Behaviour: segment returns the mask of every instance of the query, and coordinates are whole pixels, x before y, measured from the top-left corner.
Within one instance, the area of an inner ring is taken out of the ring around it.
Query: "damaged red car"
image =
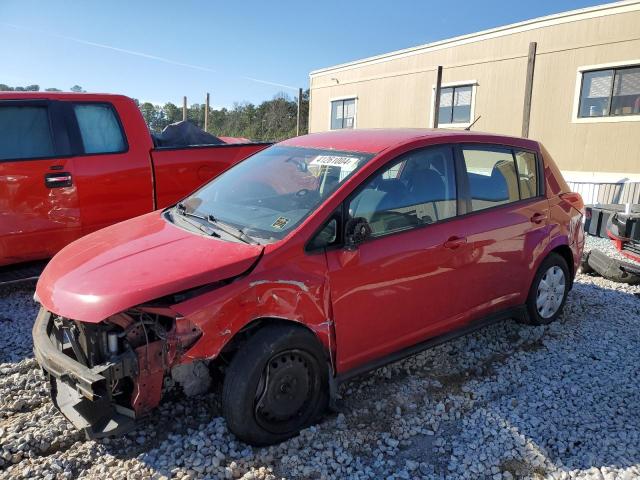
[[[230,430],[246,442],[263,446],[289,438],[318,419],[344,380],[502,319],[514,318],[537,325],[553,321],[560,315],[580,260],[583,244],[583,204],[579,195],[570,191],[546,149],[533,140],[477,133],[441,130],[355,130],[314,134],[284,141],[249,157],[175,205],[101,230],[70,244],[52,259],[37,284],[36,299],[42,305],[33,329],[35,356],[50,380],[53,401],[66,417],[92,437],[115,434],[128,428],[159,404],[168,377],[191,395],[210,388],[212,377],[222,373],[222,408]]]

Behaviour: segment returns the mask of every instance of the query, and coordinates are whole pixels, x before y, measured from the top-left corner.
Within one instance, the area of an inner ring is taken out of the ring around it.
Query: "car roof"
[[[31,91],[27,92],[21,91],[2,91],[0,94],[0,100],[69,100],[100,101],[120,99],[129,99],[129,97],[120,94],[100,93],[70,92],[51,92],[41,91],[37,92]]]
[[[348,151],[376,154],[386,149],[423,140],[434,139],[441,143],[443,139],[449,139],[453,142],[468,142],[491,143],[513,145],[529,149],[537,149],[537,142],[524,138],[461,130],[437,129],[345,129],[311,134],[293,138],[283,141],[280,145]]]

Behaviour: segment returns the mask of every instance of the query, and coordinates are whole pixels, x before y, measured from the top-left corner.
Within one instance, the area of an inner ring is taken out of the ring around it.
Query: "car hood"
[[[180,291],[240,275],[252,267],[262,253],[263,247],[226,241],[186,231],[166,221],[160,212],[153,212],[98,231],[82,238],[65,247],[49,262],[37,284],[36,295],[45,308],[59,315],[76,320],[97,323],[112,315],[142,303]]]

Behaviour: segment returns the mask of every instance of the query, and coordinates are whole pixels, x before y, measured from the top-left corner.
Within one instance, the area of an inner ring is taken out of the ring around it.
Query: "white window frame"
[[[640,114],[636,114],[615,116],[585,117],[579,117],[580,96],[582,87],[582,78],[584,73],[595,70],[611,69],[638,66],[640,67],[640,59],[623,61],[601,64],[580,66],[577,70],[574,91],[574,98],[571,123],[608,123],[627,122],[640,121]]]
[[[332,103],[335,101],[354,100],[354,106],[355,110],[352,130],[357,128],[358,106],[358,95],[344,95],[346,96],[334,97],[329,99],[329,113],[328,130],[331,131],[335,130],[331,128],[332,122]],[[341,129],[334,129],[337,130],[343,130]]]
[[[442,123],[437,126],[435,124],[435,106],[436,100],[435,96],[436,84],[432,85],[432,97],[430,111],[430,116],[429,125],[433,128],[465,128],[471,125],[475,119],[475,110],[476,96],[478,84],[477,80],[467,80],[463,81],[451,82],[441,84],[441,88],[471,86],[472,90],[471,95],[472,95],[470,109],[470,118],[469,122],[457,123]]]

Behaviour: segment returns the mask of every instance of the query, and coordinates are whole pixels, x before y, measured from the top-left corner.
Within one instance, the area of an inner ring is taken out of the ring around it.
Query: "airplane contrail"
[[[54,33],[38,31],[18,25],[0,22],[0,24],[11,28],[44,35],[57,38],[85,45],[104,49],[166,63],[172,65],[198,70],[211,73],[220,73],[215,70],[207,67],[177,61],[167,58],[136,51],[121,48],[64,35]],[[254,82],[274,86],[285,88],[293,90],[298,90],[298,88],[284,84],[242,75],[237,75],[237,77]]]

